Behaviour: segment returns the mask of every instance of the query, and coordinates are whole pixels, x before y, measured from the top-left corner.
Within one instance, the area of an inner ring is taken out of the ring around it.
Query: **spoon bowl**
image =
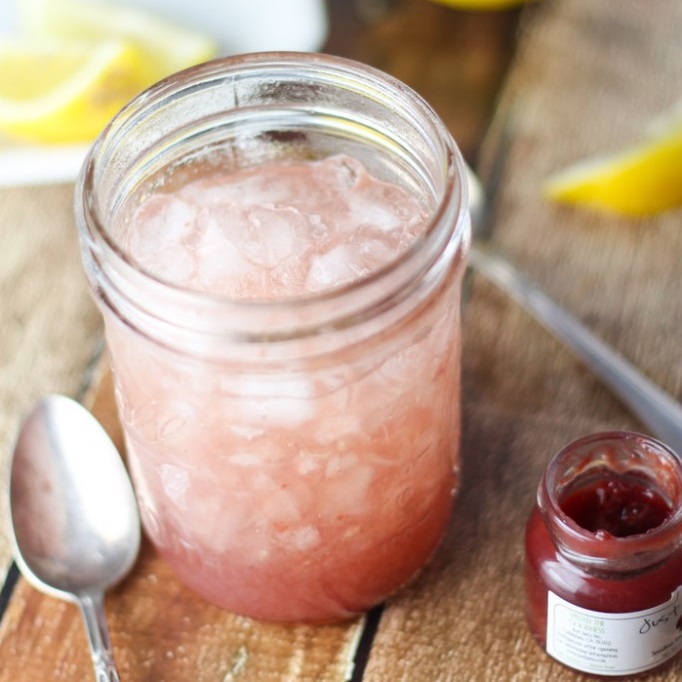
[[[77,402],[63,396],[53,395],[41,400],[23,422],[13,451],[9,488],[10,533],[16,562],[26,579],[38,589],[59,598],[78,603],[85,619],[98,681],[119,680],[111,653],[103,606],[103,593],[123,578],[135,562],[140,547],[140,519],[132,485],[116,447],[97,420]]]

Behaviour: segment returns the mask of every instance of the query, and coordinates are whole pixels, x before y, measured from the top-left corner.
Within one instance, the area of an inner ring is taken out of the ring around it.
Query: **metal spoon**
[[[556,303],[485,242],[483,214],[485,210],[485,198],[483,188],[474,173],[468,168],[471,213],[474,238],[470,256],[470,266],[506,292],[579,357],[651,431],[658,438],[682,456],[682,405],[648,379],[636,368],[612,348],[600,340],[580,322]]]
[[[85,621],[97,682],[120,682],[113,658],[103,603],[105,590],[120,580],[131,568],[138,554],[140,542],[140,523],[138,510],[130,480],[116,448],[97,420],[77,402],[63,396],[52,395],[42,399],[25,419],[16,442],[11,465],[9,492],[12,543],[17,564],[29,582],[47,594],[78,603]]]

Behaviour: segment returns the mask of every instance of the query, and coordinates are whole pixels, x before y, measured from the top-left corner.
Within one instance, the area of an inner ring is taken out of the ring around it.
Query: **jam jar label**
[[[669,601],[656,607],[642,611],[626,613],[607,613],[592,611],[573,605],[550,591],[548,595],[548,615],[546,649],[548,654],[569,667],[587,673],[612,676],[632,674],[645,671],[663,663],[682,649],[682,585],[672,595]]]

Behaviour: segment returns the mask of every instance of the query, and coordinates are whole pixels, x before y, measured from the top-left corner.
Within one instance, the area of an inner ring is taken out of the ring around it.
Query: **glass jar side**
[[[434,285],[454,260],[463,269],[469,242],[468,194],[464,162],[447,129],[423,100],[403,84],[367,66],[329,56],[288,53],[267,53],[220,60],[187,70],[155,86],[133,102],[114,119],[88,155],[76,188],[76,210],[85,267],[92,288],[102,293],[118,315],[146,335],[163,339],[165,344],[225,354],[239,346],[233,357],[242,358],[265,337],[278,343],[278,349],[288,353],[287,341],[294,340],[294,355],[302,352],[301,340],[315,336],[313,352],[319,352],[320,346],[347,345],[343,336],[326,332],[354,328],[356,333],[374,333],[377,325],[369,324],[378,314],[403,314],[412,290]],[[418,197],[431,216],[422,238],[382,269],[345,287],[293,300],[249,302],[205,295],[176,286],[172,279],[162,279],[131,258],[121,244],[117,226],[126,226],[125,212],[156,188],[166,191],[212,169],[237,169],[285,159],[314,160],[341,153],[357,158],[374,177],[398,185]]]
[[[675,599],[682,582],[682,466],[677,455],[664,445],[645,436],[627,432],[614,432],[589,436],[567,446],[549,464],[539,486],[537,503],[528,520],[525,539],[526,616],[532,634],[541,647],[548,647],[548,606],[550,599],[575,606],[589,614],[633,614],[664,605]],[[562,499],[573,484],[586,476],[598,476],[605,471],[640,474],[670,505],[670,512],[662,523],[644,533],[621,537],[585,530],[562,510]]]
[[[298,362],[287,369],[229,367],[193,360],[182,362],[108,315],[107,332],[127,448],[147,533],[167,561],[184,581],[209,600],[238,613],[276,621],[324,621],[350,617],[382,601],[409,580],[435,550],[448,523],[459,484],[460,396],[459,376],[460,324],[451,302],[461,283],[453,279],[437,301],[407,326],[392,331],[382,344],[337,362]]]
[[[358,65],[319,56],[262,55],[213,64],[166,83],[124,112],[95,150],[95,160],[84,170],[81,197],[88,210],[80,219],[86,268],[105,319],[119,408],[146,531],[178,574],[207,598],[233,611],[270,620],[333,621],[369,608],[397,589],[427,560],[444,533],[459,481],[459,412],[460,298],[469,231],[462,161],[446,131],[424,104],[404,88]],[[422,240],[399,260],[367,279],[320,296],[255,304],[198,295],[151,276],[121,252],[105,216],[122,211],[128,199],[161,182],[165,168],[172,167],[173,182],[211,163],[256,163],[285,157],[317,159],[347,146],[382,178],[411,188],[432,208],[432,220]],[[153,140],[140,146],[139,125],[147,121]],[[203,111],[197,94],[205,87],[211,111]],[[215,100],[223,90],[229,98],[219,107]],[[236,129],[247,130],[239,145]],[[389,101],[395,112],[384,116]],[[156,136],[151,121],[163,132]]]

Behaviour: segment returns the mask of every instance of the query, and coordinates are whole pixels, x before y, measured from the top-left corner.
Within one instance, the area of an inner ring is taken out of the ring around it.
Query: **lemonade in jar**
[[[213,603],[238,613],[266,620],[324,622],[350,617],[384,600],[412,577],[435,550],[447,527],[459,481],[460,297],[469,239],[466,176],[460,153],[441,121],[422,99],[401,83],[367,66],[328,56],[288,53],[263,53],[219,60],[182,72],[150,89],[121,112],[94,145],[77,185],[76,209],[86,274],[103,316],[129,463],[148,537],[182,580]]]

